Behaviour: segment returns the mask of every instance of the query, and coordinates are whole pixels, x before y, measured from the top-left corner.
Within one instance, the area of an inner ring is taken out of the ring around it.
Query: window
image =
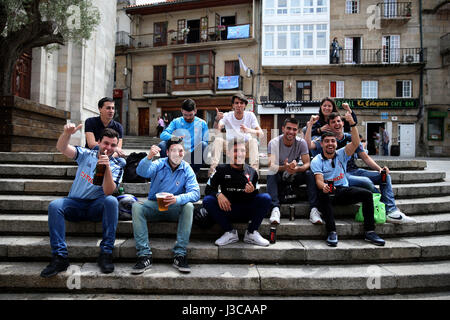
[[[307,50],[309,49],[313,49],[313,35],[314,25],[304,25],[304,31],[305,31],[303,35],[303,55],[307,56],[310,55],[314,55],[314,51],[312,50]]]
[[[345,13],[348,14],[355,14],[359,13],[359,0],[353,1],[349,1],[347,0],[346,2]]]
[[[328,44],[327,39],[327,32],[325,31],[317,31],[316,34],[316,54],[319,55],[327,55],[328,53],[327,48]],[[323,25],[317,25],[316,28],[318,30],[327,30],[327,25],[325,24],[321,24]]]
[[[302,0],[291,0],[290,5],[290,14],[295,15],[301,14],[301,6],[300,1]]]
[[[274,15],[275,13],[275,0],[267,0],[263,2],[265,3],[265,15]]]
[[[362,98],[378,98],[378,82],[376,81],[362,81]]]
[[[277,39],[277,50],[276,55],[279,56],[286,56],[287,54],[287,36],[288,26],[277,26],[277,32],[278,30]]]
[[[326,13],[327,11],[327,0],[317,0],[317,7],[316,12],[319,13]]]
[[[412,81],[410,80],[397,80],[396,83],[396,97],[401,98],[411,98],[412,94]]]
[[[231,61],[225,61],[225,70],[224,75],[227,76],[240,75],[240,67],[239,60],[235,60]]]
[[[330,81],[330,89],[329,96],[333,98],[344,98],[344,81]]]
[[[442,141],[443,140],[445,135],[444,126],[445,118],[447,118],[447,112],[429,110],[428,113],[428,140],[438,140]]]
[[[212,51],[203,51],[201,52],[194,52],[174,54],[173,71],[173,82],[174,90],[191,89],[212,89],[214,84],[214,55]]]
[[[269,100],[272,101],[283,101],[283,81],[279,81],[269,80]]]
[[[287,0],[278,0],[277,14],[280,15],[286,15],[288,11],[287,6]]]
[[[264,51],[264,55],[267,56],[274,56],[275,52],[274,50],[275,46],[274,47],[275,35],[275,26],[265,26],[265,32],[264,36],[265,38]]]
[[[312,96],[312,81],[297,81],[296,84],[296,100],[298,101],[307,100],[311,100]]]
[[[293,56],[300,56],[301,50],[300,52],[301,26],[299,25],[291,25],[290,28],[291,33],[290,34],[290,50],[291,48],[290,55]]]
[[[312,0],[304,0],[304,6],[303,13],[310,14],[310,13],[314,13],[314,1]]]

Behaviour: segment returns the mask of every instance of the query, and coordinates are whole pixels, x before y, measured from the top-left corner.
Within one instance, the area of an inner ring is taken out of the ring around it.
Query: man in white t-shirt
[[[253,112],[245,111],[245,108],[248,103],[247,99],[242,93],[238,93],[232,96],[232,105],[233,111],[225,113],[221,112],[216,108],[217,114],[214,123],[214,129],[217,129],[213,146],[211,163],[209,173],[210,177],[221,160],[223,150],[226,148],[226,141],[236,139],[245,141],[246,149],[250,166],[258,172],[259,166],[259,161],[258,138],[263,138],[263,132],[259,125],[257,118]],[[226,131],[226,139],[225,141],[220,133],[224,127]]]

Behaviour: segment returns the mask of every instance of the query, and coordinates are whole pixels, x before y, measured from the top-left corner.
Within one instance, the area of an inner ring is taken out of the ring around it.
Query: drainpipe
[[[419,124],[419,146],[422,146],[422,151],[424,155],[428,155],[427,148],[425,147],[424,120],[424,92],[423,88],[424,84],[424,66],[422,65],[420,72],[419,98],[419,110],[417,115],[417,119]],[[422,59],[425,59],[423,44],[423,31],[422,8],[422,0],[419,0],[419,17],[420,49]]]

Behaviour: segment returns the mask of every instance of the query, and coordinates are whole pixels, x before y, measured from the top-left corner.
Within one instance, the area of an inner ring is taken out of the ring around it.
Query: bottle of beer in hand
[[[101,186],[103,182],[104,175],[106,167],[106,165],[99,164],[97,163],[94,173],[94,175],[93,184],[96,185]]]

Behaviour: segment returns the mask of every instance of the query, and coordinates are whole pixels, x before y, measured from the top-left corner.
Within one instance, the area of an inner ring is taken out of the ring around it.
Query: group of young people
[[[282,125],[282,134],[268,142],[269,171],[267,177],[267,193],[259,192],[259,140],[264,134],[253,112],[245,111],[248,100],[242,93],[232,96],[232,111],[225,113],[217,111],[213,127],[214,141],[210,143],[210,131],[205,121],[197,117],[195,101],[191,99],[184,100],[181,107],[182,116],[171,121],[161,134],[161,144],[151,146],[148,156],[141,160],[136,170],[137,174],[151,180],[148,198],[145,202],[135,202],[132,207],[132,222],[138,260],[131,270],[132,274],[140,274],[152,267],[152,253],[149,241],[148,223],[159,221],[178,221],[176,241],[173,250],[174,255],[173,266],[183,273],[190,272],[187,253],[194,213],[194,203],[200,199],[200,189],[196,176],[202,165],[209,164],[208,179],[202,204],[210,216],[223,230],[223,235],[214,242],[218,247],[239,241],[238,231],[232,225],[236,222],[248,222],[243,239],[246,243],[269,247],[269,241],[261,236],[258,230],[264,218],[269,216],[272,224],[281,224],[279,193],[287,183],[297,187],[306,183],[307,196],[310,207],[310,221],[314,224],[325,224],[327,232],[326,244],[337,247],[338,239],[334,217],[334,205],[361,202],[364,219],[364,239],[381,247],[386,243],[375,232],[373,192],[381,192],[381,201],[386,204],[387,221],[394,223],[415,223],[414,219],[408,217],[396,207],[388,167],[379,167],[361,146],[355,113],[344,103],[345,116],[340,115],[333,100],[329,98],[323,99],[318,116],[313,116],[302,131],[296,118],[287,118]],[[118,219],[118,201],[112,194],[121,183],[124,165],[122,142],[123,128],[114,119],[114,100],[106,98],[99,101],[100,116],[86,120],[85,127],[87,144],[85,148],[69,145],[70,137],[83,126],[67,123],[57,143],[57,150],[78,162],[78,168],[75,179],[68,197],[52,201],[49,206],[49,227],[52,261],[41,273],[41,277],[50,277],[69,268],[68,253],[65,237],[65,221],[102,221],[103,233],[98,264],[103,274],[115,271],[112,256]],[[92,183],[97,163],[106,167],[102,185]],[[358,169],[354,161],[358,156],[373,170]],[[164,209],[158,204],[157,193],[168,193],[162,200]],[[387,179],[381,183],[381,171],[386,169]],[[224,149],[228,160],[222,163]],[[244,162],[248,156],[249,166]]]

